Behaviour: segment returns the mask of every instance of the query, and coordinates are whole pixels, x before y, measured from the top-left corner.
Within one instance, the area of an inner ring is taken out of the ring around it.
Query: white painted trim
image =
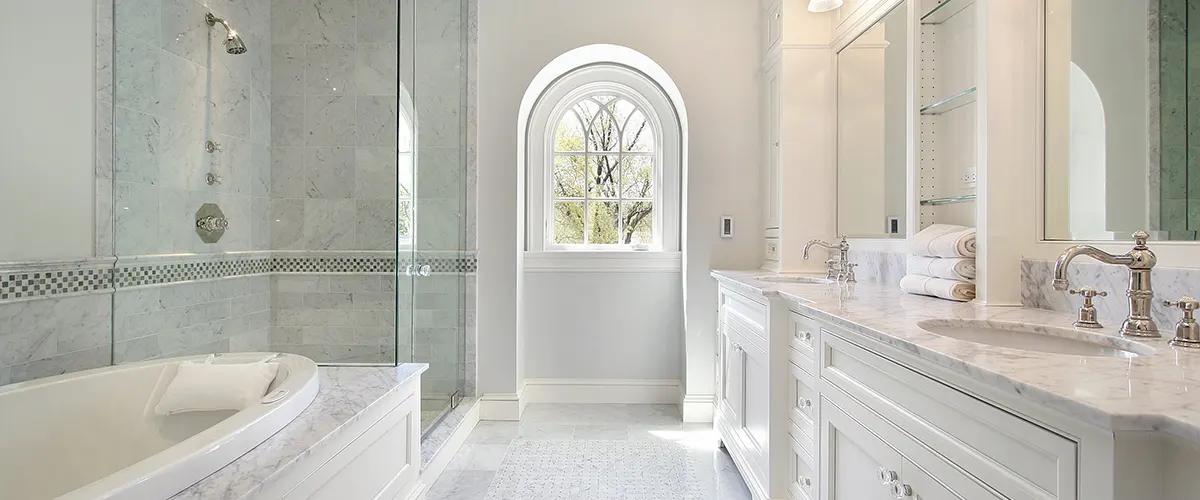
[[[679,381],[672,379],[543,379],[527,378],[522,402],[535,403],[594,403],[617,404],[679,404]]]
[[[447,466],[465,442],[468,437],[480,420],[482,401],[476,401],[474,405],[468,410],[460,424],[443,444],[441,448],[421,472],[421,479],[427,488],[432,486],[444,471]]]
[[[519,421],[523,408],[520,393],[493,393],[481,395],[479,406],[479,419],[485,421]]]
[[[654,252],[602,251],[590,252],[580,251],[578,252],[524,252],[525,272],[679,272],[682,268],[682,252]]]
[[[836,53],[841,51],[881,20],[904,0],[872,0],[865,1],[849,16],[835,28],[834,37],[829,47]]]
[[[715,394],[687,394],[683,392],[681,387],[680,402],[680,409],[683,422],[688,423],[710,423],[714,421],[716,408],[716,398]]]

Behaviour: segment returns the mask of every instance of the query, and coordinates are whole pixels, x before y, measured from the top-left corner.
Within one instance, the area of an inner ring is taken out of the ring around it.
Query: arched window
[[[535,108],[530,123],[528,155],[529,189],[529,246],[534,250],[606,250],[677,251],[679,247],[680,134],[678,121],[667,97],[648,77],[627,68],[610,64],[576,69],[549,87]]]

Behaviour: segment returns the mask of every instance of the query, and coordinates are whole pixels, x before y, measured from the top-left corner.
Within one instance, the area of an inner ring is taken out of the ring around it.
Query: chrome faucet
[[[1076,257],[1082,255],[1090,257],[1104,263],[1123,265],[1130,269],[1130,277],[1127,293],[1130,311],[1128,317],[1121,325],[1120,332],[1122,336],[1143,337],[1161,337],[1157,326],[1150,316],[1151,304],[1154,295],[1151,283],[1151,271],[1157,261],[1156,256],[1146,245],[1149,235],[1145,232],[1139,231],[1133,234],[1135,245],[1131,251],[1122,255],[1113,255],[1090,245],[1078,245],[1067,248],[1058,258],[1054,265],[1053,287],[1057,290],[1064,291],[1070,287],[1066,275],[1068,265]]]
[[[831,258],[826,261],[827,267],[827,278],[840,281],[852,282],[856,282],[853,270],[854,265],[849,262],[848,255],[850,249],[846,234],[842,235],[838,244],[834,245],[821,240],[815,239],[808,241],[803,248],[803,259],[809,260],[809,252],[812,246],[819,246],[831,250],[837,250],[839,253],[837,259]]]

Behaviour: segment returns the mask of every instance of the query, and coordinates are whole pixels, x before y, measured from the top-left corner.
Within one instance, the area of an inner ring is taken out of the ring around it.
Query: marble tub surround
[[[113,363],[118,364],[156,358],[212,353],[269,351],[269,330],[271,322],[270,276],[255,275],[118,289],[113,295],[113,339]]]
[[[1072,289],[1089,286],[1108,293],[1108,297],[1095,297],[1093,301],[1100,322],[1108,326],[1119,326],[1129,315],[1129,306],[1125,293],[1129,285],[1129,271],[1127,267],[1088,262],[1084,259],[1075,259],[1068,268],[1068,280]],[[1174,337],[1174,326],[1183,314],[1181,310],[1163,305],[1164,300],[1176,301],[1185,296],[1195,297],[1200,296],[1200,269],[1163,267],[1161,263],[1152,270],[1151,279],[1155,295],[1151,303],[1151,316],[1157,324],[1164,338]],[[1080,296],[1054,290],[1052,285],[1054,261],[1025,259],[1021,262],[1022,284],[1022,304],[1028,307],[1071,313],[1077,311],[1084,301]]]
[[[1115,431],[1158,431],[1200,444],[1200,402],[1193,387],[1200,372],[1200,351],[1173,348],[1163,339],[1137,340],[1157,350],[1154,355],[1125,358],[1089,357],[1041,353],[984,345],[936,335],[919,328],[918,321],[933,319],[981,320],[1028,323],[1070,328],[1075,316],[1070,314],[1030,308],[988,307],[908,295],[893,287],[867,283],[852,286],[765,283],[752,279],[762,272],[740,271],[714,271],[712,275],[721,283],[743,293],[780,297],[793,303],[793,309],[908,352],[938,366],[964,375],[1011,396],[1053,409],[1072,418]],[[1094,332],[1116,336],[1118,331],[1114,325]]]
[[[105,366],[112,364],[111,326],[112,322],[112,291],[102,291],[60,297],[32,299],[0,303],[0,385],[25,381]]]
[[[423,372],[428,365],[408,363],[393,367],[322,367],[318,368],[320,389],[313,403],[293,421],[276,434],[246,454],[210,476],[174,496],[172,500],[184,500],[218,498],[230,500],[255,498],[259,491],[277,481],[294,467],[308,459],[353,424],[380,399],[398,390]]]

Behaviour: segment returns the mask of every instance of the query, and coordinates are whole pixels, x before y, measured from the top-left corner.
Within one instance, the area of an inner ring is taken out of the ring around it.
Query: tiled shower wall
[[[1152,142],[1161,144],[1158,176],[1151,175],[1152,181],[1158,181],[1158,229],[1169,232],[1170,240],[1195,240],[1200,226],[1200,175],[1191,175],[1190,170],[1200,156],[1200,137],[1190,132],[1200,128],[1200,108],[1188,104],[1200,97],[1200,80],[1190,71],[1200,59],[1200,37],[1190,33],[1200,33],[1200,16],[1188,11],[1194,9],[1193,2],[1185,0],[1159,0],[1158,5],[1158,19],[1151,19],[1152,28],[1157,28],[1158,75],[1159,81],[1158,96],[1159,100],[1158,123]]]
[[[301,19],[271,26],[271,1],[185,0],[118,0],[115,38],[111,0],[98,0],[96,190],[96,258],[73,263],[0,263],[0,384],[101,366],[116,362],[192,353],[266,349],[295,339],[296,330],[278,331],[270,323],[313,305],[310,319],[345,306],[338,294],[349,293],[355,320],[353,343],[318,345],[371,345],[396,323],[395,302],[382,299],[393,292],[396,261],[388,243],[360,227],[360,204],[383,200],[372,190],[394,186],[394,169],[372,170],[358,155],[377,159],[355,142],[352,198],[326,197],[327,191],[290,198],[296,177],[283,177],[276,196],[271,124],[273,35],[285,39]],[[418,361],[432,362],[426,393],[451,392],[460,367],[452,343],[465,342],[468,395],[474,388],[474,251],[474,223],[474,128],[461,115],[473,116],[473,102],[463,108],[462,65],[445,65],[445,58],[468,49],[468,66],[474,66],[473,46],[462,47],[464,24],[455,1],[422,5],[424,22],[410,28],[407,40],[421,40],[428,49],[416,64],[444,71],[404,72],[405,81],[428,89],[417,111],[431,118],[422,122],[422,174],[417,181],[425,231],[418,247],[453,251],[457,265],[435,267],[435,275],[413,286],[401,277],[400,299],[417,305],[411,314],[400,314],[399,325],[416,324],[425,346],[417,345]],[[347,198],[354,203],[353,245],[386,257],[393,270],[361,272],[342,254],[344,265],[317,276],[316,292],[298,309],[294,296],[274,297],[280,278],[305,273],[296,262],[329,262],[320,242],[329,236],[329,250],[347,242],[347,227],[322,216],[281,219],[282,231],[300,222],[299,242],[277,246],[273,236],[276,197],[331,208],[344,216]],[[218,245],[201,245],[193,232],[194,209],[206,202],[219,203],[234,223]],[[210,9],[231,19],[252,50],[236,57],[224,53],[217,36],[210,42],[202,14]],[[355,1],[355,35],[387,15],[357,15],[391,2]],[[354,84],[387,75],[357,61],[370,57],[355,38]],[[331,176],[301,168],[302,181],[324,186]],[[366,217],[363,223],[381,225],[384,235],[394,230],[394,219]],[[214,155],[202,152],[204,138],[211,137],[223,148]],[[80,266],[109,273],[67,276]],[[202,183],[204,172],[220,174],[221,184]],[[270,263],[268,267],[237,266],[248,258]],[[328,2],[312,0],[299,8],[328,8]],[[331,341],[310,330],[313,343]],[[403,362],[413,346],[399,345]],[[367,214],[395,214],[386,206]],[[465,94],[474,95],[474,81],[468,81]],[[115,87],[108,85],[114,72],[121,77]],[[119,280],[124,271],[137,268],[138,272]],[[386,346],[379,346],[380,356],[390,356]],[[309,65],[305,40],[305,76]],[[412,337],[401,330],[402,343]]]

